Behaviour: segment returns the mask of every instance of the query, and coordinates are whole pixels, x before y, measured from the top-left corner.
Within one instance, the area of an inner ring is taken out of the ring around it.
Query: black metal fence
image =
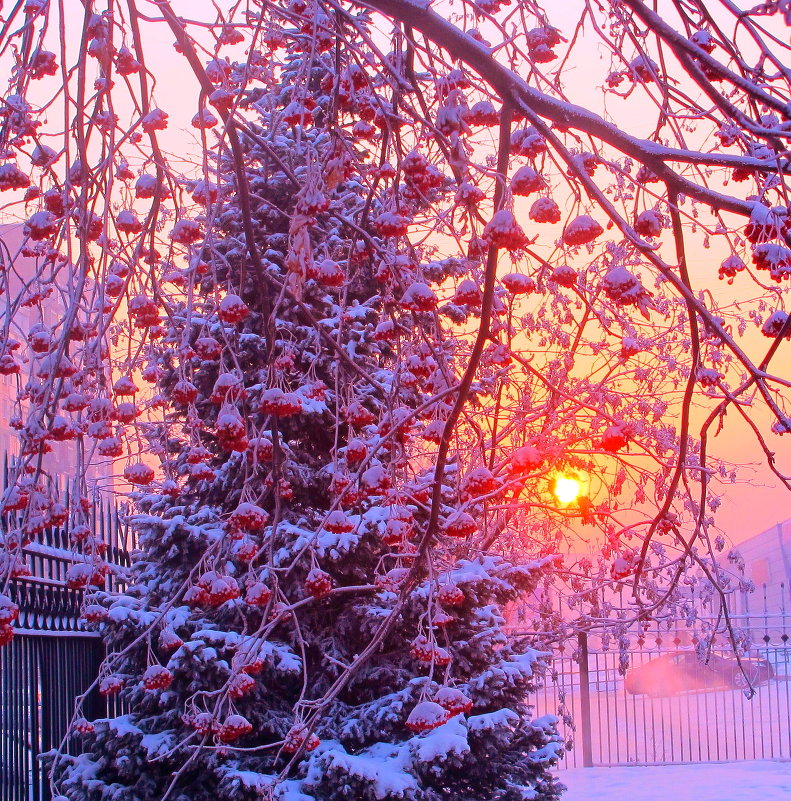
[[[734,621],[752,640],[747,669],[757,672],[752,691],[747,687],[724,640],[721,649],[713,649],[708,667],[698,663],[692,638],[657,632],[639,637],[623,655],[617,648],[604,647],[598,638],[580,634],[577,642],[557,653],[543,689],[535,697],[536,714],[559,713],[565,717],[564,732],[571,745],[563,761],[564,768],[632,764],[638,765],[791,758],[791,616],[779,614]],[[710,666],[719,658],[718,673]],[[624,657],[628,664],[625,676],[622,670]]]
[[[83,592],[66,586],[66,571],[80,557],[70,550],[69,527],[45,530],[37,543],[24,547],[32,575],[12,580],[9,593],[21,610],[12,643],[0,649],[0,801],[49,801],[51,796],[40,755],[60,745],[73,712],[76,697],[85,693],[97,675],[104,653],[102,639],[85,629],[79,615]],[[128,531],[119,524],[116,510],[111,502],[96,501],[92,515],[93,530],[108,547],[108,558],[117,565],[128,565]],[[94,691],[84,701],[83,712],[89,720],[105,713],[104,700]]]
[[[5,801],[47,801],[50,797],[48,783],[40,762],[40,755],[60,745],[73,712],[75,698],[85,692],[97,674],[104,652],[101,640],[83,633],[61,631],[54,636],[42,634],[18,636],[0,652],[0,797]],[[97,695],[91,694],[83,707],[87,718],[99,716],[103,711],[102,699]]]

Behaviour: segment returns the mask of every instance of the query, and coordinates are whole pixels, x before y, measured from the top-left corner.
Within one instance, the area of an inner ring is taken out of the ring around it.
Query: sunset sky
[[[717,515],[717,525],[734,543],[747,538],[791,516],[791,497],[767,467],[762,454],[747,426],[731,411],[727,416],[725,428],[711,443],[712,453],[740,466],[738,482],[727,487],[713,486],[714,494],[722,494],[722,505]],[[142,22],[143,32],[151,54],[157,53],[148,65],[156,79],[154,94],[156,104],[170,115],[170,126],[160,134],[160,140],[173,169],[187,173],[194,171],[194,158],[201,150],[198,134],[188,123],[198,109],[197,83],[187,63],[173,48],[173,35],[165,24]],[[565,87],[572,101],[587,105],[636,135],[650,135],[656,120],[656,109],[648,100],[640,101],[633,96],[625,102],[611,95],[605,98],[599,87],[599,79],[610,57],[589,27],[581,49],[575,50],[575,62],[567,68]],[[746,276],[741,276],[732,287],[717,279],[717,267],[725,253],[724,244],[713,237],[709,248],[703,247],[703,239],[700,233],[688,236],[692,277],[700,290],[706,290],[723,305],[741,301],[758,295]],[[203,18],[213,6],[208,0],[176,0],[172,7],[186,17]],[[779,468],[791,470],[791,456],[786,439],[770,434],[769,447],[776,450]],[[769,343],[752,325],[740,342],[750,354],[757,354],[765,350]],[[577,19],[575,14],[555,14],[550,21],[562,29],[565,21]],[[778,366],[788,359],[791,350],[785,342],[774,362]],[[517,201],[516,209],[526,211],[525,201]],[[151,15],[157,16],[156,7],[151,3]],[[573,30],[564,30],[566,37],[574,34]],[[673,247],[669,237],[664,249]],[[533,224],[526,221],[527,233]],[[576,0],[569,5],[582,5]],[[42,81],[43,89],[49,81]]]

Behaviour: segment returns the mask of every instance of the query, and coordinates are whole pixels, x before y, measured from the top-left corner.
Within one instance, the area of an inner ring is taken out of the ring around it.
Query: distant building
[[[19,441],[10,423],[14,416],[26,417],[26,402],[18,402],[18,390],[25,385],[29,376],[31,352],[27,348],[26,335],[32,325],[40,323],[53,328],[62,318],[66,308],[57,290],[35,304],[18,308],[9,319],[9,308],[22,290],[32,290],[31,282],[35,279],[35,259],[20,254],[24,239],[22,224],[0,224],[0,255],[6,277],[0,297],[0,331],[8,330],[9,338],[22,344],[17,352],[24,362],[19,375],[0,375],[0,466],[5,456],[12,457],[19,453]],[[52,452],[44,457],[44,468],[52,475],[64,479],[73,476],[78,458],[78,449],[75,441],[52,442]],[[90,467],[87,474],[89,488],[99,488],[103,491],[113,491],[113,466],[111,461],[106,460]],[[13,259],[13,269],[8,269],[7,261]]]
[[[745,577],[755,585],[755,591],[751,593],[740,593],[740,604],[739,613],[752,616],[775,615],[791,611],[791,518],[776,524],[736,546],[744,561]]]
[[[791,517],[734,546],[730,559],[727,552],[720,554],[718,561],[730,576],[731,583],[726,595],[728,615],[735,628],[750,634],[752,641],[758,645],[791,635]],[[689,648],[714,628],[719,632],[718,643],[723,646],[727,641],[727,628],[719,597],[701,571],[693,570],[691,575],[695,580],[689,583],[681,582],[677,588],[683,603],[685,598],[690,613],[688,618],[682,614],[677,621],[664,620],[661,625],[651,622],[648,639],[652,646],[662,649]],[[546,612],[553,611],[559,619],[571,621],[575,615],[561,600],[555,588],[551,585],[506,607],[505,614],[509,626],[513,631],[528,632],[535,617],[535,608],[542,605]],[[608,575],[602,572],[601,579],[604,588],[600,596],[601,601],[611,600],[618,608],[629,608],[631,588],[622,585],[615,589],[606,589]],[[589,642],[595,648],[602,646],[596,634]],[[755,587],[751,593],[742,589],[749,581]],[[584,554],[568,556],[567,562],[573,563]]]

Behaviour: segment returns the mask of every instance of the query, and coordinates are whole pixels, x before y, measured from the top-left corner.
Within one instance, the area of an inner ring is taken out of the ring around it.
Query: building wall
[[[21,289],[36,276],[36,263],[33,258],[24,256],[19,253],[24,241],[21,224],[0,224],[0,251],[4,262],[7,258],[6,248],[13,261],[13,270],[6,272],[8,283],[0,297],[0,333],[9,325],[9,306],[17,297]],[[32,362],[23,363],[20,375],[0,376],[0,465],[5,455],[14,456],[20,451],[16,433],[10,426],[11,417],[21,414],[23,421],[27,414],[26,401],[17,402],[18,393],[28,380]],[[18,308],[13,314],[9,329],[9,338],[19,342],[23,345],[17,353],[28,359],[32,354],[27,349],[25,338],[31,326],[40,322],[54,328],[62,317],[65,309],[57,290],[35,306]],[[78,449],[75,441],[52,443],[53,451],[44,457],[44,467],[47,472],[63,480],[73,476],[78,460]],[[90,467],[87,472],[88,486],[108,491],[113,489],[113,463],[105,460]]]
[[[785,610],[791,613],[791,519],[788,519],[739,544],[738,549],[745,561],[745,577],[753,582],[756,588],[755,593],[746,593],[742,595],[742,613],[757,615],[767,612],[771,614],[779,613]]]

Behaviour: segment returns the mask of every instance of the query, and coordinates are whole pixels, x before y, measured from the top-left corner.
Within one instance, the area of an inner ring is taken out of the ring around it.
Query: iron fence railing
[[[752,646],[746,655],[760,675],[749,689],[735,667],[733,652],[725,642],[711,651],[710,665],[719,657],[727,669],[721,676],[710,667],[698,665],[694,644],[684,637],[658,633],[638,638],[627,651],[628,667],[625,675],[621,670],[622,656],[620,650],[603,648],[598,640],[581,632],[577,641],[557,650],[545,679],[545,685],[534,695],[536,714],[561,714],[561,728],[570,746],[562,763],[563,768],[628,764],[655,764],[791,758],[791,617],[783,613],[733,621],[752,638]],[[678,685],[673,673],[656,673],[659,665],[663,671],[685,670],[687,677]],[[688,667],[668,666],[674,656]],[[642,677],[639,683],[626,681],[630,673]],[[659,683],[654,688],[645,685],[646,678]]]
[[[0,801],[49,801],[51,795],[40,755],[60,745],[74,710],[75,699],[86,692],[96,677],[104,655],[104,644],[95,633],[87,631],[79,616],[84,591],[66,586],[66,572],[81,556],[72,550],[68,525],[45,530],[35,542],[25,547],[26,562],[33,574],[12,580],[8,591],[20,610],[12,642],[0,650]],[[129,531],[120,522],[112,501],[96,500],[90,516],[93,533],[107,546],[107,559],[117,567],[128,566],[131,546]],[[83,704],[83,713],[90,719],[105,714],[105,701],[95,692],[90,692]],[[115,571],[106,579],[108,588],[122,581],[122,572]]]
[[[72,716],[76,697],[85,693],[95,677],[104,654],[102,641],[98,637],[74,636],[48,636],[40,634],[17,636],[0,653],[0,779],[0,797],[5,801],[48,801],[51,797],[46,774],[39,757],[50,750],[59,747]],[[96,693],[90,693],[83,705],[83,713],[90,719],[103,714],[103,699]]]
[[[84,632],[83,622],[79,617],[82,598],[82,592],[68,588],[61,582],[35,577],[26,577],[12,582],[10,589],[10,596],[20,609],[19,616],[15,626],[16,637],[35,633],[54,634],[65,632],[80,633]]]

